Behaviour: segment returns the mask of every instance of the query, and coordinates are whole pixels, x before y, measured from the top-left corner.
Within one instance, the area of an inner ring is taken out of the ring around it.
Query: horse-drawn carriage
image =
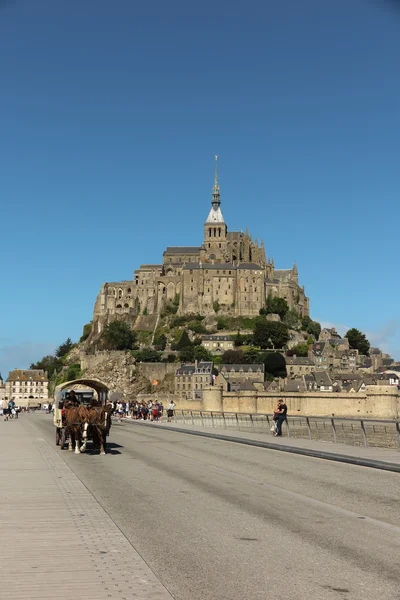
[[[106,440],[110,430],[112,409],[111,405],[106,403],[106,396],[99,400],[94,400],[93,393],[89,393],[74,391],[66,391],[64,390],[56,394],[56,399],[54,411],[54,424],[56,428],[56,443],[62,450],[68,441],[69,450],[72,451],[74,446],[77,454],[85,451],[88,441],[93,442],[94,446],[99,448],[101,454],[105,454]]]

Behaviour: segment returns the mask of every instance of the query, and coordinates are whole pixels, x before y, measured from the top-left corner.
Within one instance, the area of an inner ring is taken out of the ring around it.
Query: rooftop
[[[48,381],[47,373],[43,370],[24,370],[16,369],[9,372],[9,375],[7,381]]]

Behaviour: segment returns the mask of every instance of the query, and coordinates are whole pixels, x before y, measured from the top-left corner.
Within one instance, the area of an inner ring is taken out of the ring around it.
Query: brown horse
[[[66,423],[66,428],[69,434],[69,450],[73,451],[73,445],[75,445],[75,454],[79,454],[86,447],[85,442],[87,436],[88,422],[88,410],[83,406],[67,406],[65,413]]]
[[[106,438],[109,433],[111,425],[111,417],[112,407],[109,405],[103,406],[97,403],[88,408],[88,418],[89,430],[95,446],[99,447],[101,456],[107,453],[105,451],[106,443]],[[81,449],[82,451],[86,449],[86,440],[85,438]]]

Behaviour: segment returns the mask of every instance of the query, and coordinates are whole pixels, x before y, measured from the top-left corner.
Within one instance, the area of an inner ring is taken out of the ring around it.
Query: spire
[[[220,205],[220,190],[218,180],[218,155],[215,155],[215,167],[214,182],[212,200],[212,204],[214,209],[217,209]]]
[[[207,219],[206,223],[224,223],[224,219],[220,207],[220,190],[218,180],[218,157],[219,156],[215,155],[215,167],[214,182],[212,198],[212,207]]]

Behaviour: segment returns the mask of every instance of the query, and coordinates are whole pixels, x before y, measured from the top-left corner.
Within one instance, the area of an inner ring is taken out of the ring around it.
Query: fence
[[[288,437],[348,444],[356,446],[394,448],[400,448],[400,420],[382,420],[332,417],[331,418],[310,416],[288,416],[286,423],[286,433]],[[273,414],[267,414],[227,413],[184,410],[175,410],[174,422],[199,426],[263,433],[267,435],[273,435],[270,430],[273,423]],[[282,430],[285,434],[285,424]]]

